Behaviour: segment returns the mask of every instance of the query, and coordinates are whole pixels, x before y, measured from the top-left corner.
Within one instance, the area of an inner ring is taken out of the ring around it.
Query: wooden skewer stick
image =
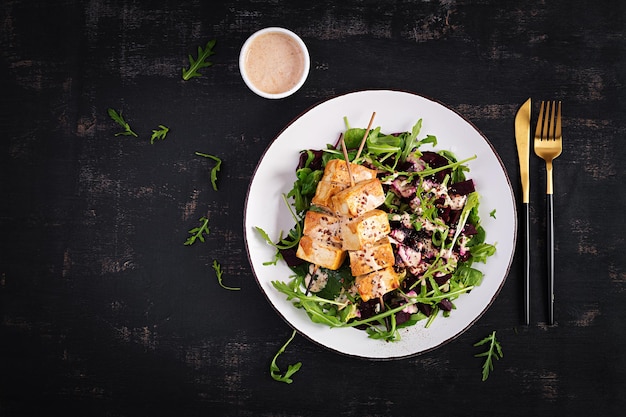
[[[369,124],[366,131],[364,136],[361,142],[357,153],[355,159],[358,159],[362,151],[365,144],[366,140],[369,135],[374,119],[376,115],[376,112],[373,112],[369,122]]]
[[[319,267],[319,265],[315,264],[313,270],[310,274],[310,279],[308,284],[306,288],[305,295],[309,295],[310,293],[310,289],[312,285],[316,274]]]
[[[350,183],[353,188],[355,184],[353,176],[352,176],[349,158],[344,138],[343,139],[343,135],[341,139],[342,149],[343,153],[346,164],[348,175],[350,179]]]

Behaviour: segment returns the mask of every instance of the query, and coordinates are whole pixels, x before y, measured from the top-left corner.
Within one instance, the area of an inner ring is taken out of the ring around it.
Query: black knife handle
[[[530,325],[530,230],[529,203],[523,203],[523,217],[524,215],[523,225],[525,229],[523,233],[524,237],[524,310],[525,324]]]

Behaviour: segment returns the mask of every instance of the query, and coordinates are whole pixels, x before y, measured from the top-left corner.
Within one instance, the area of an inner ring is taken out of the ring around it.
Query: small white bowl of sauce
[[[241,76],[248,87],[258,95],[270,99],[278,99],[286,97],[297,91],[304,83],[308,75],[310,67],[310,59],[307,48],[301,38],[294,33],[286,29],[278,27],[269,27],[253,33],[246,41],[242,47],[239,58],[239,65]]]

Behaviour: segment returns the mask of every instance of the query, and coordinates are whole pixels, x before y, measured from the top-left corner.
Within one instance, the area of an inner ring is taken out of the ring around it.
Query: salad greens
[[[169,131],[169,128],[163,125],[158,125],[159,129],[152,130],[151,143],[152,144],[154,144],[154,141],[158,139],[159,140],[164,140],[166,136]]]
[[[238,291],[241,288],[226,286],[223,282],[223,271],[221,270],[221,266],[217,260],[214,260],[212,266],[213,270],[215,271],[218,282],[221,287],[228,290]]]
[[[218,188],[217,185],[217,174],[221,169],[222,160],[220,158],[213,155],[208,154],[199,152],[195,152],[196,155],[211,159],[216,162],[215,166],[211,169],[210,176],[211,182],[213,188],[216,192]]]
[[[203,216],[198,221],[202,224],[199,226],[189,230],[188,233],[191,234],[185,242],[184,245],[190,245],[194,244],[196,240],[200,240],[201,242],[205,242],[205,235],[208,235],[210,231],[208,225],[208,218]]]
[[[276,362],[279,356],[284,352],[286,348],[291,342],[295,338],[296,332],[294,329],[291,336],[287,341],[278,351],[271,361],[270,368],[270,373],[273,379],[277,381],[286,383],[290,384],[294,381],[290,378],[294,374],[301,368],[302,363],[298,362],[295,364],[288,365],[288,368],[284,375],[281,372]]]
[[[400,340],[399,330],[423,321],[428,328],[437,316],[449,316],[456,308],[454,301],[480,284],[484,273],[474,267],[475,262],[485,263],[496,251],[495,245],[485,242],[486,234],[479,217],[479,197],[472,180],[465,177],[469,170],[466,162],[476,159],[475,155],[459,161],[451,151],[424,150],[424,146],[437,147],[437,137],[430,135],[420,136],[422,124],[421,118],[410,131],[391,134],[383,133],[380,127],[370,130],[361,154],[357,157],[358,149],[367,129],[347,127],[342,136],[350,161],[376,170],[386,196],[384,204],[378,208],[387,212],[391,230],[388,236],[393,248],[395,259],[394,270],[400,278],[400,286],[377,299],[363,301],[354,286],[355,280],[347,261],[336,272],[296,258],[295,254],[303,230],[305,213],[309,210],[324,210],[310,203],[330,159],[344,159],[341,146],[332,144],[321,150],[308,149],[301,152],[293,188],[283,196],[296,224],[284,237],[282,232],[275,242],[261,227],[256,229],[267,242],[276,248],[276,258],[269,265],[284,259],[294,274],[286,282],[279,280],[271,281],[274,288],[286,295],[296,308],[302,308],[313,322],[333,327],[354,327],[366,331],[370,338],[394,341]],[[321,284],[312,289],[313,280]]]
[[[212,63],[205,60],[210,56],[215,54],[213,47],[215,46],[216,40],[209,40],[204,49],[200,46],[198,47],[197,52],[198,57],[195,59],[190,53],[188,57],[190,65],[188,69],[182,68],[182,78],[186,81],[194,77],[198,77],[202,75],[197,71],[203,68],[208,67],[212,65]]]
[[[138,135],[132,130],[130,126],[125,120],[122,116],[121,112],[118,113],[115,109],[109,108],[108,110],[108,114],[110,118],[123,128],[125,128],[123,132],[116,133],[115,136],[120,136],[120,135],[137,137]]]
[[[497,360],[503,357],[502,349],[500,344],[496,338],[496,331],[494,330],[491,334],[480,341],[474,344],[475,347],[481,346],[489,343],[489,348],[484,352],[475,355],[475,357],[484,357],[485,359],[482,369],[482,381],[484,381],[488,378],[489,374],[493,369],[493,363],[494,359]]]

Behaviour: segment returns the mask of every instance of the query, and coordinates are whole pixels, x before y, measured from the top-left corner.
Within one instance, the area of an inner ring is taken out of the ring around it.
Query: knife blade
[[[519,109],[515,118],[515,133],[518,155],[520,170],[520,177],[522,188],[522,210],[524,233],[524,320],[527,326],[530,322],[530,242],[529,207],[530,184],[529,175],[530,135],[531,103],[530,97]]]

